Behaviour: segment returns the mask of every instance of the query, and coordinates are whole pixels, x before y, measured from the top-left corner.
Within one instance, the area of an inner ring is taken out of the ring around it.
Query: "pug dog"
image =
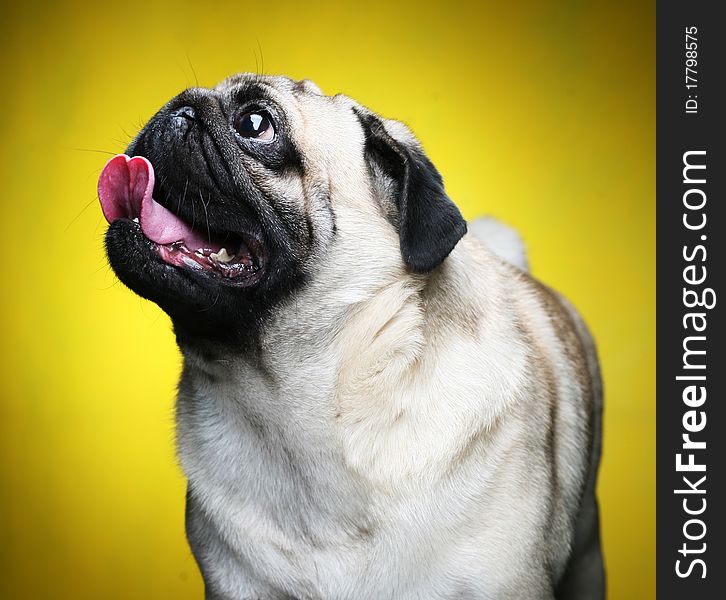
[[[107,256],[118,278],[137,294],[158,304],[170,316],[183,359],[176,414],[179,459],[188,480],[186,532],[205,582],[206,600],[505,600],[593,600],[605,597],[595,486],[600,449],[601,386],[594,346],[582,320],[568,302],[528,274],[522,243],[514,232],[488,219],[468,227],[419,143],[402,123],[382,118],[344,95],[326,96],[311,81],[241,73],[210,89],[195,87],[175,96],[146,124],[124,153],[109,160],[99,179],[99,198],[110,225],[106,235]]]

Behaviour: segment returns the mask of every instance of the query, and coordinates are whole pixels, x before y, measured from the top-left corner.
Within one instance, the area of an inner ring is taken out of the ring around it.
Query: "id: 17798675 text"
[[[685,27],[685,85],[688,92],[688,96],[685,105],[686,114],[697,114],[698,110],[698,95],[694,93],[698,87],[697,72],[698,60],[698,41],[697,36],[698,30],[695,26]]]

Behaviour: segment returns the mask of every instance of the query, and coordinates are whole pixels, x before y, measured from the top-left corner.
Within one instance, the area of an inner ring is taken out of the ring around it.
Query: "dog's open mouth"
[[[104,215],[110,224],[121,218],[134,222],[141,232],[150,242],[161,259],[168,264],[202,271],[236,281],[250,278],[258,274],[261,268],[261,245],[253,236],[237,233],[211,230],[204,224],[198,227],[188,224],[153,198],[155,179],[153,166],[145,157],[137,156],[132,158],[122,154],[114,157],[106,164],[99,178],[98,193]]]

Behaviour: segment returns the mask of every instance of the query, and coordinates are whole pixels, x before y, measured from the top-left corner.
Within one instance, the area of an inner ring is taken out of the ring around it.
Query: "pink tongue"
[[[109,160],[101,173],[98,184],[98,193],[103,213],[109,223],[121,218],[138,218],[144,235],[151,240],[159,244],[168,244],[181,241],[192,251],[202,248],[212,248],[216,246],[209,241],[206,236],[195,231],[171,212],[153,199],[152,195],[155,181],[153,165],[144,157],[138,156],[131,158],[124,154],[120,154]]]

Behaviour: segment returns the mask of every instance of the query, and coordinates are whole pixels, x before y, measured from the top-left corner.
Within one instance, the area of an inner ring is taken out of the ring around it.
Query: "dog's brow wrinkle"
[[[220,112],[224,118],[225,121],[229,120],[228,119],[227,113],[223,104],[221,96],[217,95],[212,96],[214,97],[217,103]]]
[[[210,131],[210,135],[206,138],[210,141],[214,149],[222,160],[220,162],[226,174],[233,185],[236,185],[236,181],[234,176],[230,169],[228,162],[222,147],[213,134],[214,132]],[[200,147],[206,163],[208,173],[210,174],[210,178],[212,178],[220,189],[220,192],[222,187],[215,174],[209,166],[209,162],[207,155],[208,149],[202,143]]]
[[[210,158],[211,152],[203,142],[200,146],[201,153],[205,161],[205,166],[210,179],[217,187],[221,194],[223,187],[221,183],[218,179],[217,174],[211,167],[212,160]],[[210,140],[212,145],[219,155],[223,156],[213,137],[211,135],[206,139]],[[222,159],[222,163],[227,171],[226,165],[226,161]]]

